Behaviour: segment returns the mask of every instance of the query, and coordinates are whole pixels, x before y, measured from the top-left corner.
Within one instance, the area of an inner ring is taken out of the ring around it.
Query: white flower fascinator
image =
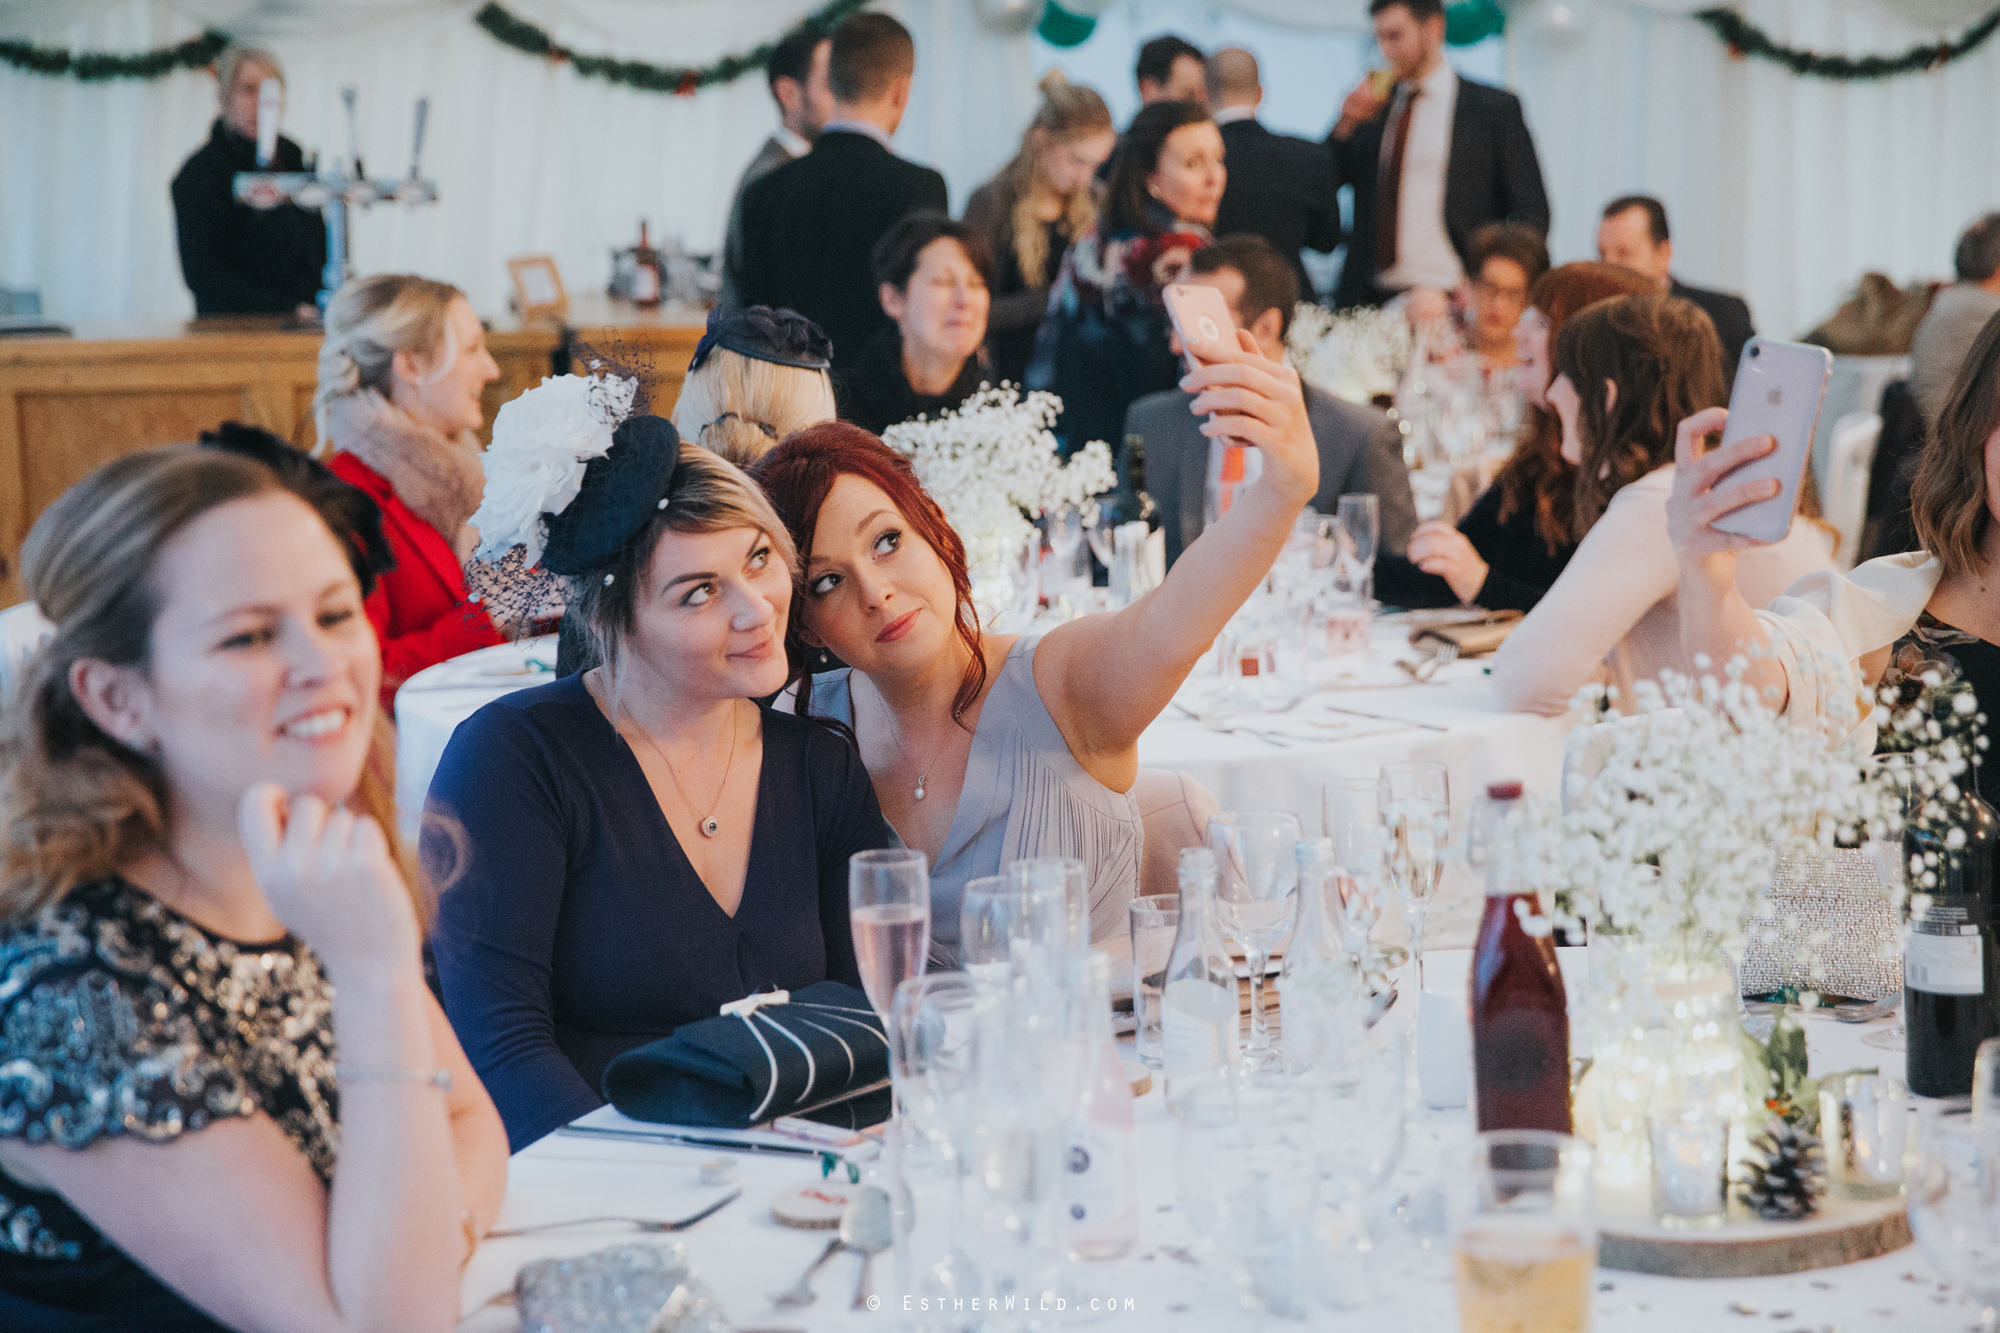
[[[485,487],[482,502],[469,521],[481,535],[476,557],[494,563],[516,546],[523,547],[522,564],[532,568],[540,561],[546,543],[546,517],[561,514],[582,491],[587,463],[610,453],[615,430],[632,412],[639,381],[626,376],[546,376],[539,385],[502,406],[495,417],[491,443],[483,456]]]

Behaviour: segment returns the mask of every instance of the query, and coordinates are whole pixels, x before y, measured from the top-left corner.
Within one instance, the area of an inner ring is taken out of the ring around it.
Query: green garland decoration
[[[176,45],[130,55],[95,53],[74,53],[62,48],[41,47],[22,41],[0,41],[0,61],[26,72],[52,76],[71,76],[82,81],[104,81],[123,78],[156,79],[183,69],[199,69],[210,65],[231,42],[223,33],[210,29],[195,37]]]
[[[1738,58],[1750,56],[1780,64],[1796,75],[1843,81],[1879,80],[1908,73],[1935,70],[1977,49],[2000,29],[2000,7],[1993,10],[1968,28],[1954,41],[1942,41],[1913,47],[1899,55],[1855,57],[1823,54],[1782,45],[1737,13],[1729,9],[1713,8],[1696,12],[1693,17],[1714,32]]]
[[[579,75],[643,90],[690,96],[702,88],[732,82],[744,75],[764,68],[776,48],[776,41],[767,41],[748,51],[724,57],[701,67],[653,64],[578,53],[555,42],[546,31],[506,10],[501,4],[488,2],[475,14],[475,22],[501,43],[525,54],[571,65]],[[862,8],[867,0],[831,0],[805,19],[802,23],[829,32],[844,17]]]

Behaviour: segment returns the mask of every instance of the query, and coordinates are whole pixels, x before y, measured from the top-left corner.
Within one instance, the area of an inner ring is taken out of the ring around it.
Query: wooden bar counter
[[[9,570],[0,580],[0,608],[24,598],[14,567],[28,528],[47,505],[82,476],[112,457],[159,445],[188,441],[228,419],[259,426],[309,450],[316,441],[311,410],[321,333],[280,316],[215,318],[186,322],[78,324],[74,337],[0,338],[0,556]],[[591,296],[575,301],[568,321],[492,321],[487,343],[502,373],[482,400],[488,425],[500,406],[568,362],[573,340],[642,371],[654,413],[670,414],[704,318],[700,310],[662,308],[644,311]]]

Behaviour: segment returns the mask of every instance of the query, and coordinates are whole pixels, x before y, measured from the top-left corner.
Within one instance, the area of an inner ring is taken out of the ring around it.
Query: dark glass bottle
[[[1996,901],[1995,856],[2000,850],[2000,822],[1991,806],[1974,793],[1973,775],[1968,771],[1954,801],[1934,796],[1911,816],[1903,839],[1912,905],[1904,957],[1907,1085],[1913,1094],[1930,1097],[1961,1096],[1971,1092],[1976,1051],[1982,1040],[2000,1035],[2000,901]],[[1969,731],[1952,723],[1969,715],[1956,713],[1952,699],[1968,687],[1955,681],[1936,690],[1931,712],[1948,731]],[[1917,895],[1929,896],[1921,911],[1916,908]]]
[[[1478,1130],[1527,1129],[1571,1133],[1569,1040],[1565,989],[1550,933],[1528,934],[1520,917],[1540,911],[1531,887],[1519,884],[1496,836],[1489,850],[1486,902],[1475,945],[1471,993],[1476,1123]],[[1487,788],[1486,827],[1497,831],[1522,794],[1521,783],[1496,783]]]

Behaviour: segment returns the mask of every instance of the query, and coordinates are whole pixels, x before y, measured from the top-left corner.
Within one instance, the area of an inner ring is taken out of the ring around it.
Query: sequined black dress
[[[100,1139],[127,1135],[163,1145],[226,1118],[269,1114],[320,1176],[330,1182],[338,1146],[331,988],[309,948],[291,937],[266,945],[242,944],[210,934],[133,886],[115,879],[77,889],[33,918],[0,927],[0,1138],[81,1149]],[[52,1192],[30,1188],[0,1170],[0,1328],[8,1331],[211,1330],[220,1327],[169,1290]]]

